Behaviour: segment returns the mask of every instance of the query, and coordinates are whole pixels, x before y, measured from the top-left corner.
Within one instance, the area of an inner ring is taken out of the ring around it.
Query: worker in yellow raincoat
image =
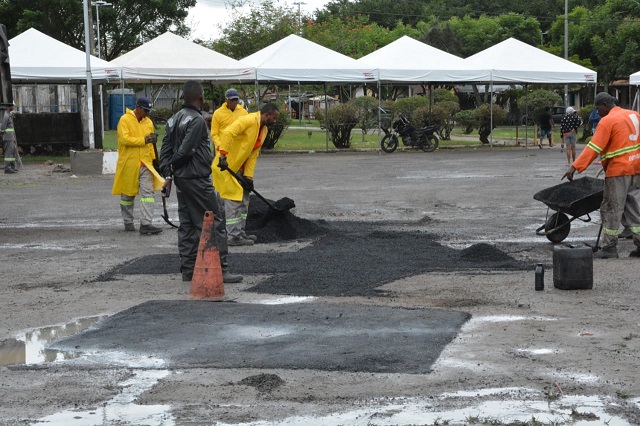
[[[238,118],[221,133],[221,142],[214,161],[217,166],[213,168],[213,183],[224,203],[227,226],[228,245],[232,246],[247,245],[252,245],[254,241],[243,236],[245,227],[250,193],[253,189],[253,180],[255,168],[260,149],[268,131],[268,125],[275,123],[279,115],[277,106],[268,102],[260,111]],[[224,171],[228,168],[240,176],[240,183],[229,173]]]
[[[235,89],[231,88],[226,91],[225,96],[226,100],[219,108],[215,110],[212,118],[210,135],[215,148],[214,153],[218,151],[222,138],[222,132],[237,119],[248,114],[247,110],[240,104],[239,92]],[[235,217],[230,220],[225,220],[228,231],[232,232],[242,221],[246,222],[248,208],[249,196],[244,199],[243,197],[240,215],[239,217]],[[242,226],[241,238],[236,241],[242,241],[250,245],[257,240],[257,236],[247,234]],[[216,190],[220,206],[224,209],[225,205],[224,200],[221,199],[218,191]],[[212,175],[219,170],[214,162],[212,165]]]
[[[155,199],[154,198],[154,191],[161,190],[164,180],[152,166],[155,155],[154,145],[157,140],[153,124],[148,114],[152,109],[152,104],[150,98],[142,97],[137,100],[134,110],[127,108],[125,113],[120,119],[117,126],[118,146],[118,158],[112,191],[112,195],[120,195],[121,199],[120,203],[125,231],[135,231],[134,220],[134,202],[135,196],[140,195],[141,215],[139,233],[145,235],[158,234],[163,230],[152,225]]]

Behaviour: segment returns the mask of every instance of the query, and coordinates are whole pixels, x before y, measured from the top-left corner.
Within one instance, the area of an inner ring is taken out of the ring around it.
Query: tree
[[[358,122],[357,125],[362,131],[362,140],[364,141],[366,133],[377,125],[378,113],[377,115],[378,101],[376,98],[369,96],[364,96],[360,97],[354,98],[349,101],[356,109]]]
[[[456,98],[456,101],[443,101],[434,105],[432,109],[432,119],[433,123],[438,125],[438,133],[443,140],[450,140],[450,135],[455,125],[456,114],[461,110],[458,102]]]
[[[478,132],[480,141],[484,144],[490,144],[489,136],[493,129],[497,127],[498,123],[502,122],[506,116],[506,111],[499,106],[494,104],[491,110],[488,104],[483,104],[474,111],[478,124],[479,128]],[[493,111],[493,118],[491,115],[491,111]]]
[[[189,8],[195,6],[197,0],[155,0],[147,2],[141,2],[125,0],[109,0],[114,6],[100,8],[100,28],[102,57],[107,60],[111,60],[127,52],[149,40],[170,30],[181,36],[189,35],[189,30],[185,24]],[[84,17],[82,0],[32,0],[30,1],[0,1],[0,15],[12,38],[32,27],[48,35],[73,47],[84,50]],[[95,15],[95,7],[90,11]]]
[[[337,104],[329,108],[326,113],[326,117],[324,111],[318,110],[316,114],[322,128],[326,128],[329,132],[329,137],[336,148],[341,149],[348,149],[350,146],[352,129],[356,126],[358,121],[356,108],[351,104],[347,103],[345,104]]]
[[[265,0],[257,6],[251,8],[250,12],[244,12],[240,5],[235,5],[232,10],[232,18],[229,24],[221,28],[223,36],[208,45],[216,51],[238,60],[246,57],[290,35],[296,33],[298,28],[298,17],[297,12],[291,9],[276,5],[273,0]]]
[[[540,125],[540,117],[547,108],[562,104],[562,97],[554,92],[549,90],[540,89],[532,91],[525,97],[520,98],[519,102],[523,104],[526,102],[527,109],[529,117],[531,117],[536,124]],[[524,109],[524,107],[522,106],[519,108]]]

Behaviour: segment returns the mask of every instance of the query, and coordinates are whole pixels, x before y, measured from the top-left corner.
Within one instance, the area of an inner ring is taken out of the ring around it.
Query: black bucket
[[[593,251],[591,247],[583,246],[563,246],[554,246],[553,255],[553,279],[554,287],[562,290],[593,289]]]

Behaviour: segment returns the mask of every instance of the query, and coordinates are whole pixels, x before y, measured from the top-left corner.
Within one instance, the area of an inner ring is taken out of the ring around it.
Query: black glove
[[[573,177],[576,170],[573,166],[570,166],[566,173],[565,173],[561,179],[562,180],[566,178],[569,181],[573,181]]]
[[[152,143],[156,143],[157,141],[158,135],[154,133],[151,133],[145,137],[145,144]]]
[[[227,161],[226,156],[220,156],[219,159],[218,166],[222,172],[228,169],[229,168],[228,165]]]
[[[240,185],[241,185],[243,189],[250,192],[253,191],[254,187],[253,179],[247,177],[243,177],[240,181]]]

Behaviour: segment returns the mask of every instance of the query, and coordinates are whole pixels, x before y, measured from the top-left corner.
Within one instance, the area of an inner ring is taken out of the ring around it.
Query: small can
[[[536,291],[540,291],[544,290],[544,267],[542,263],[538,263],[535,269],[535,289]]]

